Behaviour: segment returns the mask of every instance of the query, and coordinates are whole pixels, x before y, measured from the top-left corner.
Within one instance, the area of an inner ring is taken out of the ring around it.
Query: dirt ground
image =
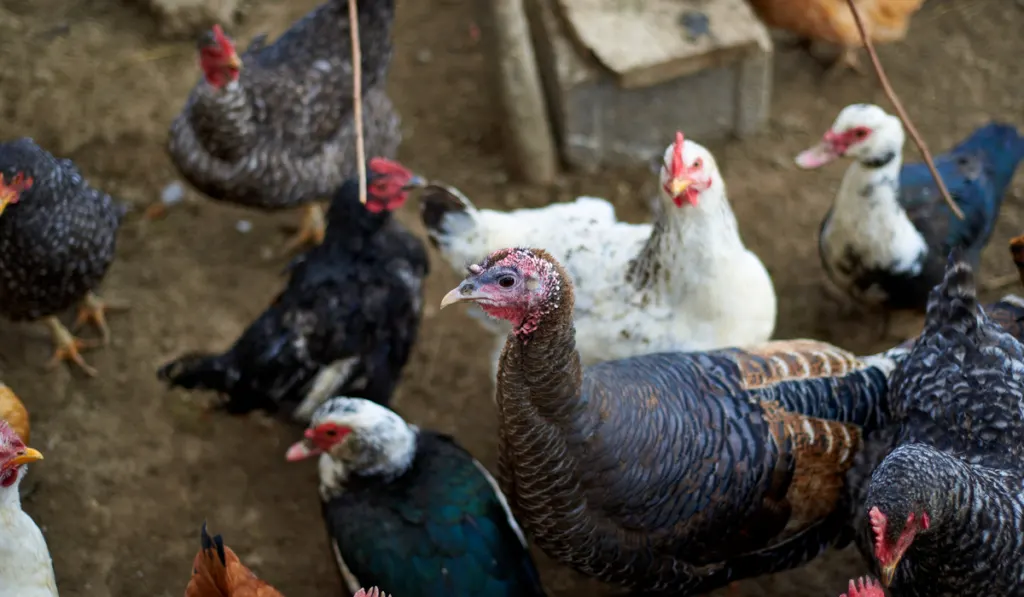
[[[28,134],[57,154],[73,158],[93,183],[134,204],[136,212],[122,230],[118,259],[102,288],[107,297],[131,301],[134,310],[112,318],[113,345],[87,355],[102,375],[91,380],[67,369],[43,370],[50,348],[43,326],[0,324],[0,374],[32,410],[33,444],[47,456],[28,476],[35,488],[25,507],[46,532],[62,596],[182,595],[204,518],[258,574],[289,595],[342,595],[320,520],[314,466],[285,464],[283,451],[301,434],[295,427],[201,412],[198,398],[164,389],[153,374],[160,364],[188,348],[225,348],[279,289],[281,261],[266,255],[283,240],[277,225],[294,222],[297,215],[266,216],[197,199],[171,211],[166,219],[145,225],[137,219],[138,209],[155,200],[175,175],[164,151],[166,128],[196,78],[191,42],[158,42],[152,17],[116,0],[0,0],[0,103],[5,139]],[[815,141],[845,104],[866,101],[887,105],[873,78],[850,75],[822,82],[819,65],[797,50],[778,50],[772,120],[762,135],[741,143],[714,144],[746,242],[761,256],[773,275],[780,300],[778,337],[818,337],[863,353],[882,348],[917,330],[918,318],[898,318],[888,339],[879,340],[874,324],[843,319],[835,303],[824,298],[815,235],[845,166],[809,174],[794,169],[791,156]],[[499,129],[480,46],[472,37],[474,0],[400,1],[391,89],[404,118],[403,160],[422,173],[458,185],[481,206],[536,206],[586,193],[614,199],[621,216],[642,222],[654,183],[645,168],[590,177],[566,175],[553,190],[507,184],[500,154]],[[880,49],[882,57],[922,133],[936,150],[943,150],[991,117],[1024,125],[1023,11],[1007,0],[932,0],[914,19],[907,42]],[[486,464],[495,463],[494,424],[486,358],[492,342],[458,308],[439,314],[433,308],[426,314],[419,344],[395,401],[399,411],[418,424],[453,433]],[[849,552],[797,572],[743,585],[745,595],[837,595],[859,567]],[[984,276],[1010,273],[1005,242],[1024,228],[1024,176],[1019,176],[984,261]],[[242,41],[263,30],[276,34],[317,1],[258,0],[235,33]],[[542,560],[545,577],[555,596],[607,594]],[[437,259],[426,292],[432,306],[458,279]],[[413,204],[400,215],[419,229]],[[240,218],[254,224],[248,235],[235,230]]]

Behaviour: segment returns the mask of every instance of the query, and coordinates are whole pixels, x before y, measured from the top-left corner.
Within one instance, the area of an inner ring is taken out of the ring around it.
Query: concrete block
[[[732,136],[741,137],[755,133],[767,119],[770,106],[773,46],[769,33],[743,0],[556,0],[529,0],[527,6],[541,75],[553,125],[563,159],[572,166],[590,172],[604,165],[647,163],[662,152],[677,129],[701,143]]]

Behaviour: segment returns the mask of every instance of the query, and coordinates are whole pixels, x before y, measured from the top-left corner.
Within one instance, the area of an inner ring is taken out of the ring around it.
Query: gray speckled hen
[[[972,270],[959,249],[950,255],[944,280],[931,294],[924,330],[903,364],[893,373],[890,398],[897,446],[875,470],[867,492],[866,517],[859,543],[861,551],[877,560],[883,580],[895,597],[939,597],[1024,596],[1024,346],[989,317],[978,304]]]
[[[574,338],[572,283],[562,266],[541,249],[502,249],[469,268],[470,276],[442,300],[442,307],[459,301],[476,301],[487,314],[513,323],[498,372],[499,474],[502,487],[520,524],[548,555],[586,574],[648,594],[684,596],[708,592],[733,581],[799,566],[829,547],[848,540],[847,474],[862,446],[862,438],[887,420],[887,375],[896,366],[892,356],[856,357],[829,344],[808,340],[777,342],[741,349],[653,354],[606,362],[582,369]]]
[[[170,128],[168,150],[174,164],[187,181],[208,197],[252,207],[279,209],[307,206],[301,229],[288,245],[292,249],[307,242],[322,243],[325,224],[322,209],[316,201],[331,196],[356,169],[352,90],[352,64],[347,0],[329,0],[298,21],[272,44],[266,44],[266,35],[255,38],[240,59],[234,46],[217,25],[199,40],[199,60],[204,76],[191,93],[183,109]],[[363,113],[366,155],[394,158],[400,141],[399,118],[384,90],[392,50],[390,37],[394,11],[394,0],[358,0],[358,8],[362,63]]]
[[[104,343],[110,338],[104,313],[110,307],[93,294],[114,258],[116,235],[125,210],[108,195],[88,185],[71,160],[56,158],[27,137],[0,144],[0,294],[0,314],[14,321],[45,320],[51,330],[56,346],[53,365],[65,359],[74,362],[90,375],[95,375],[95,370],[83,361],[79,351],[94,343],[76,338],[56,319],[58,314],[81,301],[78,322],[92,321],[102,332]]]

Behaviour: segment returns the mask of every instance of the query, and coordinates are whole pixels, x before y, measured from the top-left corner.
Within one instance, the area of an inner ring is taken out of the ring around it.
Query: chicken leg
[[[324,210],[320,203],[314,201],[305,206],[301,224],[296,234],[287,241],[283,249],[283,254],[289,254],[307,245],[317,246],[324,241],[326,227]]]
[[[106,312],[111,311],[125,311],[131,307],[126,303],[118,303],[105,301],[90,291],[84,299],[79,308],[77,318],[71,330],[75,331],[87,323],[92,323],[101,334],[102,345],[108,345],[110,338],[110,331],[106,321]]]
[[[73,362],[81,368],[89,377],[95,377],[97,373],[96,369],[88,365],[81,356],[80,351],[98,346],[99,342],[75,338],[55,316],[49,316],[45,321],[51,332],[55,346],[54,354],[47,366],[54,369],[60,362],[65,360]]]
[[[851,70],[861,75],[865,75],[866,71],[863,66],[860,60],[859,51],[859,47],[843,46],[841,51],[832,64],[828,68],[825,74],[826,78],[834,76],[845,70]]]

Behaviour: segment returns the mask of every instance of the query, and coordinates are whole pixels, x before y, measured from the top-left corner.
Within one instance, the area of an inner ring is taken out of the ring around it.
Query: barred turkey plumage
[[[487,314],[512,322],[498,375],[499,476],[504,493],[523,528],[548,555],[590,576],[649,594],[696,595],[741,579],[799,566],[829,547],[850,540],[847,476],[865,436],[887,421],[887,378],[903,351],[861,358],[820,341],[796,340],[705,352],[652,354],[602,363],[583,369],[574,342],[572,281],[559,263],[542,249],[502,249],[469,268],[469,276],[443,299],[441,307],[462,301],[478,303]]]

